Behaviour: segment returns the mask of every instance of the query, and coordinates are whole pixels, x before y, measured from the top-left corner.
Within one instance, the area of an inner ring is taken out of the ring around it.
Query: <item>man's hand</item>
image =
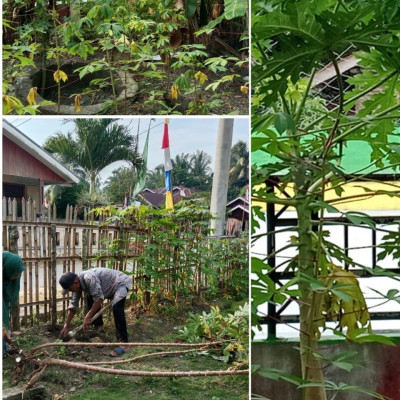
[[[9,335],[6,329],[3,326],[3,334],[2,332],[3,338],[8,344],[13,345],[14,345],[14,343],[10,336]]]
[[[59,335],[60,340],[61,339],[65,337],[66,336],[67,336],[69,329],[69,325],[65,324],[64,325],[64,326]]]
[[[89,315],[89,312],[85,317],[83,323],[83,330],[86,331],[89,327],[89,326],[91,323],[91,315]]]

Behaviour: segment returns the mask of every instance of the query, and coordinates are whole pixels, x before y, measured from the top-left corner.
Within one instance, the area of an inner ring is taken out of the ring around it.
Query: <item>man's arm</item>
[[[65,322],[62,330],[59,335],[59,338],[62,338],[66,336],[69,330],[69,325],[74,316],[76,312],[74,309],[69,309],[68,312],[67,318]]]
[[[100,298],[100,299],[94,302],[91,308],[86,315],[84,319],[84,325],[83,329],[86,330],[90,324],[91,323],[91,319],[101,307],[103,302],[103,299]]]

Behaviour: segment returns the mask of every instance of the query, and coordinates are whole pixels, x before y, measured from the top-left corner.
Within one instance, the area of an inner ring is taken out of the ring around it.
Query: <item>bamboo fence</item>
[[[20,329],[20,325],[27,326],[38,320],[49,322],[55,327],[59,313],[65,318],[69,297],[61,295],[61,288],[58,283],[60,276],[67,271],[77,272],[96,267],[107,267],[131,273],[133,277],[133,292],[140,288],[148,287],[149,281],[153,280],[156,285],[165,288],[165,292],[170,291],[177,276],[179,265],[163,270],[163,278],[159,280],[145,275],[139,267],[139,260],[146,247],[151,244],[151,236],[149,232],[120,224],[104,225],[104,216],[95,217],[90,209],[84,209],[82,219],[78,219],[78,208],[71,206],[67,207],[64,220],[56,219],[57,210],[55,205],[44,210],[42,214],[38,214],[35,201],[22,199],[19,205],[15,199],[3,198],[3,249],[18,254],[22,259],[26,268],[21,278],[20,301],[13,311],[11,318],[12,331]],[[207,286],[207,280],[195,264],[194,285],[196,293]],[[113,254],[109,242],[120,239],[121,248]],[[224,279],[229,279],[232,269],[229,265],[227,270],[223,272]],[[169,251],[172,260],[176,255],[171,244]],[[144,293],[143,297],[145,301],[149,301],[149,293]],[[123,239],[130,237],[129,242]]]

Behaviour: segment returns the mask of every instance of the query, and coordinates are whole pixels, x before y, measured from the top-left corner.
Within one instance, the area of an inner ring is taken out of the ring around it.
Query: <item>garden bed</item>
[[[129,377],[51,366],[43,374],[38,384],[45,387],[54,400],[62,397],[69,400],[104,398],[111,399],[148,399],[152,398],[163,399],[231,399],[236,400],[248,398],[248,375],[172,378],[140,377]],[[208,312],[210,305],[200,303],[179,305],[180,306],[164,305],[159,306],[157,313],[131,312],[127,309],[129,340],[133,342],[149,342],[153,343],[172,342],[181,343],[182,340],[178,332],[184,323],[189,312]],[[191,371],[226,370],[233,365],[213,359],[211,355],[203,352],[195,352],[173,356],[153,357],[137,361],[133,364],[116,364],[114,368],[148,371]],[[109,356],[110,347],[76,347],[63,346],[59,347],[49,347],[45,349],[52,357],[75,362],[115,361],[116,359]],[[14,334],[14,338],[25,352],[31,348],[43,343],[56,342],[58,332],[51,332],[47,325],[38,325]],[[105,319],[105,330],[101,332],[91,330],[85,334],[77,335],[76,340],[86,342],[116,342],[111,316]],[[10,387],[13,373],[12,369],[15,365],[15,356],[7,356],[3,361],[3,388]],[[135,347],[121,358],[131,358],[138,355],[167,350],[161,346],[153,348]],[[28,376],[32,371],[27,368],[17,385],[26,385]],[[79,321],[74,321],[76,327]]]

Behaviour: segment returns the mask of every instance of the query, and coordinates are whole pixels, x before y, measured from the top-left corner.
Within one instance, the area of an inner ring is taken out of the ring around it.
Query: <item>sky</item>
[[[218,124],[219,118],[205,117],[169,117],[169,134],[171,158],[174,159],[176,155],[184,153],[194,154],[197,150],[202,150],[211,156],[212,162],[210,166],[213,170]],[[47,138],[58,132],[66,133],[73,130],[74,126],[72,121],[65,122],[64,118],[44,117],[27,118],[23,117],[9,117],[4,118],[37,144],[43,145]],[[155,118],[155,121],[151,121],[151,127],[149,139],[148,170],[153,169],[164,162],[163,153],[161,147],[164,118]],[[139,149],[141,153],[144,146],[147,131],[149,126],[150,118],[120,118],[118,122],[128,126],[131,133],[136,136],[139,128]],[[249,143],[249,119],[245,117],[234,117],[232,146],[240,140]],[[123,165],[129,165],[123,162],[118,162],[112,164],[101,171],[100,177],[103,184],[112,171]]]

